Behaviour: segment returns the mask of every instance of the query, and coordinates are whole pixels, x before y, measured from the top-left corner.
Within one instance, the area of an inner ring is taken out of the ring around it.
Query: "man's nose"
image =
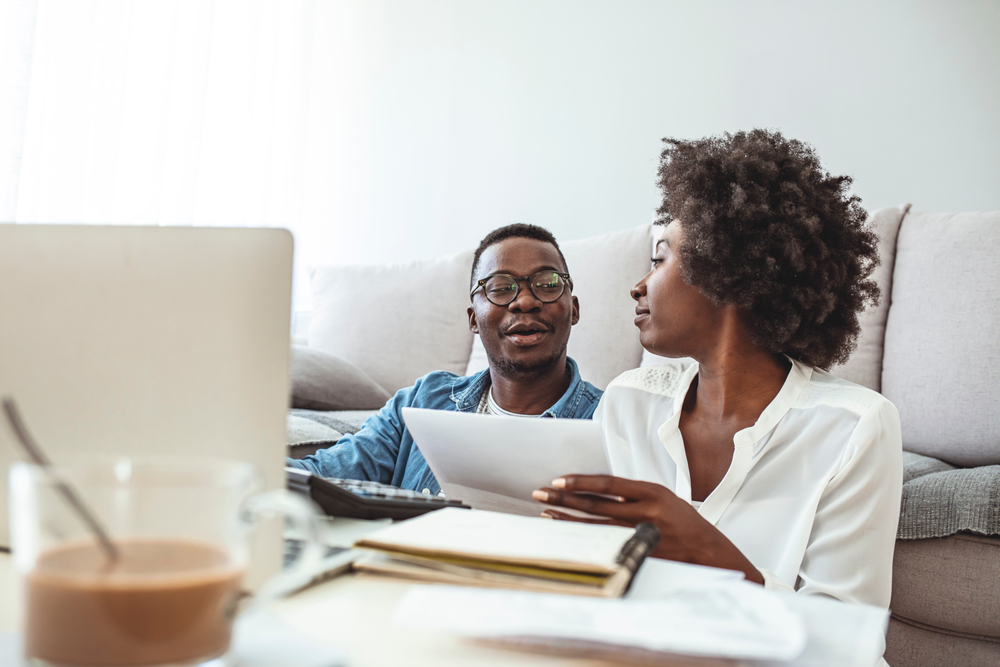
[[[520,288],[515,298],[507,307],[511,309],[526,312],[540,309],[544,303],[536,297],[529,287],[530,279],[517,281]]]

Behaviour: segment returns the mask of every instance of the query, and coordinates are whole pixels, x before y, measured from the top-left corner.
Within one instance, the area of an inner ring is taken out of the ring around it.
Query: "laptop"
[[[289,402],[289,343],[293,241],[289,231],[276,229],[0,224],[0,395],[13,397],[30,432],[56,464],[72,453],[159,453],[204,455],[249,461],[262,472],[267,488],[283,488],[286,412]],[[9,548],[7,470],[12,461],[25,459],[5,420],[0,427],[0,545]],[[264,571],[274,571],[280,566],[281,545],[276,533],[263,548]]]

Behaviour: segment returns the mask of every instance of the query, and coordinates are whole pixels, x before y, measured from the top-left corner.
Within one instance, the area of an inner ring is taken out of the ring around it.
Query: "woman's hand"
[[[537,490],[532,494],[535,499],[550,504],[581,511],[607,518],[606,520],[579,517],[556,509],[546,509],[542,516],[563,520],[634,526],[642,522],[652,522],[660,530],[660,541],[652,556],[672,560],[737,570],[744,572],[748,580],[763,584],[763,577],[747,558],[716,528],[706,520],[691,506],[662,485],[605,475],[567,475],[552,481],[552,486]]]

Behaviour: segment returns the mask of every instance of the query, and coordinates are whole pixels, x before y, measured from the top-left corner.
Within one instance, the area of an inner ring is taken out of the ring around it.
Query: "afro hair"
[[[657,182],[663,196],[656,223],[667,224],[675,218],[683,224],[685,240],[678,255],[684,279],[718,305],[736,305],[748,326],[755,346],[825,369],[849,359],[860,331],[858,316],[867,303],[878,304],[881,292],[870,276],[879,261],[877,242],[859,198],[848,193],[852,178],[827,174],[810,144],[784,138],[778,131],[754,130],[689,141],[667,138],[660,159]]]

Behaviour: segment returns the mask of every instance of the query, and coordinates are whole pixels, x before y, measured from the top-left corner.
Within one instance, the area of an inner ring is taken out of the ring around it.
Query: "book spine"
[[[645,522],[636,526],[635,533],[625,543],[616,559],[616,564],[626,569],[634,575],[645,558],[658,544],[660,537],[657,527],[653,523]]]

